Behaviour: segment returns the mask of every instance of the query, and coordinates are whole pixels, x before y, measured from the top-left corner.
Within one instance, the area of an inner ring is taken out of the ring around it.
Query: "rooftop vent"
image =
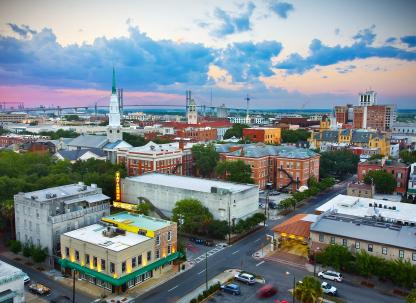
[[[120,235],[125,235],[126,233],[127,232],[123,230],[115,227],[116,226],[107,226],[105,230],[103,230],[102,235],[111,238]]]
[[[57,196],[57,194],[53,193],[46,193],[46,197],[47,199],[56,198]]]
[[[36,200],[38,197],[34,195],[32,195],[31,198],[32,200]]]

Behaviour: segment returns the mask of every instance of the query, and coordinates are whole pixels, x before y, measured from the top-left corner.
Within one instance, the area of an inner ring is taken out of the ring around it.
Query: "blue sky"
[[[11,100],[16,99],[33,104],[91,104],[107,96],[111,82],[111,67],[116,66],[119,85],[125,89],[127,102],[134,103],[142,102],[182,103],[185,89],[192,89],[198,103],[209,103],[209,96],[212,88],[214,104],[243,105],[247,92],[253,97],[253,107],[290,108],[314,107],[319,108],[330,107],[334,104],[355,103],[359,92],[371,87],[378,92],[380,103],[396,103],[401,108],[416,108],[416,1],[279,1],[275,0],[253,1],[122,1],[24,1],[2,1],[0,13],[0,92]]]

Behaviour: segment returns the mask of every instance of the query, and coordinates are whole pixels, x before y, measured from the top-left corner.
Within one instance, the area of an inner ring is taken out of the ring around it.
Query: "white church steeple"
[[[112,85],[112,92],[110,100],[109,111],[109,123],[107,131],[107,138],[108,138],[110,142],[115,142],[119,140],[122,140],[122,134],[120,122],[121,118],[120,115],[119,102],[117,94],[115,74],[115,70],[113,66]]]

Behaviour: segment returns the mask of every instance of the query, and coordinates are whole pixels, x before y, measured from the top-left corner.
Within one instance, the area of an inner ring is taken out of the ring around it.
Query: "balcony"
[[[49,216],[47,221],[53,224],[54,224],[71,220],[81,217],[82,217],[87,214],[96,213],[96,212],[105,211],[110,209],[110,204],[108,203],[104,203],[106,204],[103,204],[75,211],[62,214],[54,216]]]

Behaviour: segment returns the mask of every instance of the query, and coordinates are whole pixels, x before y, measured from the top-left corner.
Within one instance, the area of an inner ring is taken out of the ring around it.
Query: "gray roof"
[[[316,222],[311,225],[310,230],[311,232],[315,232],[328,234],[375,243],[384,244],[389,246],[405,248],[412,250],[416,250],[416,227],[396,225],[392,223],[382,222],[378,222],[373,219],[368,219],[351,216],[335,214],[327,214],[322,217]]]
[[[108,142],[108,140],[106,136],[94,135],[81,135],[68,142],[67,145],[70,146],[74,146],[84,148],[103,148]]]
[[[103,157],[105,156],[105,152],[101,149],[95,148],[86,148],[88,149],[72,150],[61,150],[57,152],[57,153],[65,159],[71,161],[75,161],[77,160],[86,153],[89,152],[90,152],[94,154],[98,157]]]
[[[321,133],[320,141],[334,142],[338,142],[338,131],[325,131]]]

